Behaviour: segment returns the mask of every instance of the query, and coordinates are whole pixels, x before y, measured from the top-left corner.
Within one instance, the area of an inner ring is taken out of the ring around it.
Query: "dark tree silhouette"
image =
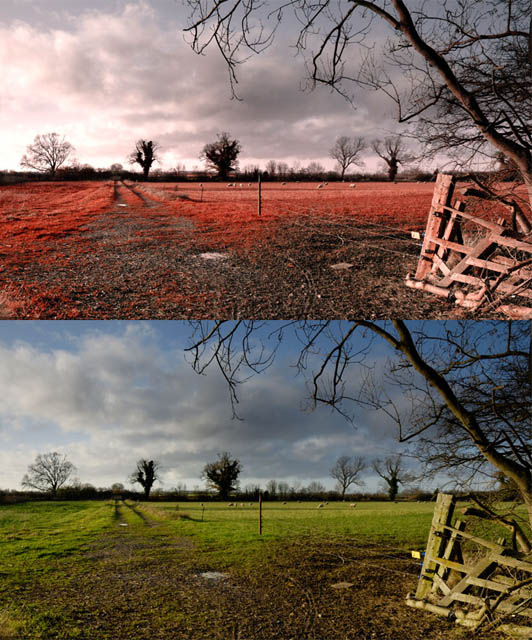
[[[398,172],[400,164],[405,164],[413,161],[415,157],[406,151],[404,140],[399,136],[385,138],[384,142],[376,141],[372,142],[372,148],[379,157],[384,160],[388,168],[388,177],[390,181],[394,181]]]
[[[359,478],[362,471],[366,468],[366,464],[363,458],[359,457],[352,458],[348,456],[340,456],[332,468],[330,473],[332,478],[336,479],[341,491],[341,498],[344,499],[347,490],[352,484],[362,485],[363,483]]]
[[[236,160],[241,150],[241,146],[238,140],[230,138],[228,132],[223,132],[217,135],[217,141],[205,145],[200,155],[200,159],[205,160],[209,167],[216,169],[221,179],[226,179],[229,173],[237,168]]]
[[[156,142],[152,141],[148,141],[141,139],[136,142],[135,150],[131,154],[129,158],[130,164],[136,164],[140,165],[143,171],[143,175],[145,179],[148,179],[149,173],[154,162],[158,161],[157,151],[161,146]]]
[[[384,460],[375,460],[372,465],[375,471],[385,482],[388,488],[389,500],[394,501],[399,490],[399,485],[408,483],[413,481],[415,477],[403,467],[403,460],[401,455],[389,457]]]
[[[360,164],[357,159],[361,152],[366,148],[366,144],[363,138],[357,137],[340,136],[336,141],[329,154],[334,160],[336,160],[339,166],[342,180],[343,180],[346,172],[349,167],[354,164]]]
[[[218,48],[227,63],[233,92],[236,80],[236,68],[252,53],[259,54],[271,45],[280,22],[289,24],[289,12],[295,13],[294,25],[300,25],[294,37],[296,47],[306,59],[312,84],[320,83],[335,89],[352,100],[353,86],[382,91],[396,106],[398,122],[418,123],[414,135],[433,153],[458,151],[460,161],[467,165],[474,156],[493,156],[497,151],[512,159],[528,189],[528,202],[532,203],[532,47],[530,0],[446,0],[430,3],[419,0],[319,0],[311,3],[304,0],[265,2],[258,0],[189,0],[191,11],[188,30],[194,50],[201,54],[211,43]],[[375,37],[375,28],[382,28],[388,37]]]
[[[66,161],[70,157],[74,150],[73,146],[57,133],[50,133],[42,135],[37,135],[33,143],[27,147],[26,154],[22,157],[20,165],[44,173],[49,172],[53,178],[57,171]]]
[[[131,484],[138,483],[143,487],[146,500],[149,500],[150,492],[155,481],[159,479],[158,472],[160,468],[159,462],[151,460],[141,459],[136,464],[136,468],[130,477]]]
[[[498,470],[515,484],[532,524],[532,433],[531,429],[532,335],[530,322],[460,321],[416,323],[398,320],[387,322],[360,321],[340,322],[323,320],[279,323],[267,334],[274,346],[268,350],[261,324],[253,321],[221,322],[197,322],[190,349],[196,371],[204,373],[211,364],[219,367],[228,383],[232,401],[236,401],[238,385],[254,373],[263,371],[273,363],[279,342],[292,331],[300,345],[300,352],[295,364],[308,379],[312,406],[323,404],[334,408],[350,419],[359,406],[374,407],[396,428],[399,441],[409,445],[428,470],[454,474],[466,489],[474,478],[490,476]],[[371,363],[371,346],[375,340],[385,341],[392,347],[389,364],[383,374],[372,376],[370,367],[359,369],[361,363]]]
[[[62,455],[56,452],[41,454],[36,456],[34,463],[28,466],[28,471],[24,476],[22,480],[22,485],[29,488],[45,492],[49,492],[55,497],[59,488],[61,488],[76,470],[75,466],[67,459],[66,455]]]
[[[224,500],[228,498],[230,492],[236,489],[238,485],[237,480],[242,469],[242,465],[238,459],[231,459],[228,451],[218,455],[218,460],[214,462],[206,464],[201,477],[207,480],[210,486],[218,491],[220,497]]]

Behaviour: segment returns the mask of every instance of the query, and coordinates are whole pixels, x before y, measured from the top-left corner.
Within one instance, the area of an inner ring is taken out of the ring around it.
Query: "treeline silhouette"
[[[0,490],[0,504],[8,505],[33,501],[66,501],[127,499],[140,501],[145,499],[144,493],[127,489],[97,488],[91,485],[69,486],[59,489],[54,499],[50,494],[37,491]],[[307,490],[293,491],[286,495],[272,493],[267,490],[262,491],[258,488],[248,488],[233,493],[229,499],[234,502],[249,502],[258,501],[260,492],[264,501],[277,502],[297,501],[302,502],[314,502],[319,501],[342,502],[341,494],[335,490],[311,492]],[[179,489],[162,490],[158,488],[150,493],[149,502],[224,502],[217,493],[205,491],[190,491]],[[395,502],[427,502],[435,500],[438,492],[419,489],[411,489],[399,493]],[[344,502],[354,502],[375,501],[390,502],[387,492],[380,492],[354,492],[345,496]],[[497,496],[502,500],[514,499],[506,491],[494,491],[476,492],[477,497],[484,498]],[[446,493],[452,493],[459,498],[468,496],[466,492],[446,490]]]
[[[14,184],[27,182],[115,180],[146,181],[140,172],[124,169],[119,172],[109,169],[85,165],[80,167],[69,167],[58,169],[55,175],[33,171],[0,171],[0,184]],[[369,173],[354,173],[347,175],[343,181],[340,174],[334,170],[313,172],[307,170],[295,171],[291,169],[287,174],[271,174],[267,171],[260,171],[262,182],[314,182],[318,181],[339,182],[388,182],[387,174],[382,170]],[[236,171],[228,178],[224,179],[217,175],[203,170],[190,171],[174,170],[165,171],[158,169],[152,171],[147,181],[151,182],[198,182],[211,183],[231,181],[242,182],[257,182],[259,170],[255,168]],[[431,182],[435,180],[435,172],[414,169],[399,172],[394,182]],[[494,172],[476,172],[446,171],[459,178],[468,179],[472,175],[479,180],[488,180],[493,177]],[[515,177],[512,173],[500,178],[501,181],[514,181]]]
[[[89,165],[84,165],[80,167],[67,167],[58,169],[55,175],[34,171],[0,171],[0,184],[13,184],[30,181],[46,182],[51,181],[81,181],[118,179],[136,181],[146,181],[142,173],[125,169],[118,172],[108,168],[95,168]],[[224,182],[228,180],[244,182],[257,181],[259,173],[258,168],[245,168],[232,173],[229,178],[224,178],[204,170],[189,171],[177,170],[164,171],[159,169],[152,170],[147,181],[152,182]],[[338,182],[342,181],[341,174],[334,170],[310,171],[305,168],[299,171],[291,169],[285,174],[272,174],[267,171],[260,171],[261,180],[267,182],[284,182],[319,181]],[[389,181],[385,171],[376,171],[369,173],[354,173],[346,176],[343,182],[380,182]],[[397,181],[429,182],[434,180],[434,172],[427,172],[420,170],[411,170],[398,173]]]

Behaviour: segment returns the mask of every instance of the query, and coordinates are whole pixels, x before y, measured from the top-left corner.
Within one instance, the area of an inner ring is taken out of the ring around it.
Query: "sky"
[[[338,135],[361,136],[370,141],[398,130],[393,118],[393,105],[378,92],[361,91],[356,94],[356,110],[343,98],[324,87],[301,91],[305,75],[304,60],[294,57],[293,45],[297,34],[295,23],[287,21],[271,49],[240,66],[238,91],[242,101],[232,99],[225,62],[214,49],[201,56],[193,52],[183,37],[189,11],[180,0],[3,0],[0,4],[0,67],[3,83],[0,99],[0,132],[4,147],[0,169],[17,170],[26,148],[38,134],[57,132],[74,145],[78,162],[102,168],[117,162],[125,165],[137,139],[157,140],[161,146],[159,169],[170,169],[181,163],[189,170],[204,167],[198,157],[204,145],[215,140],[217,134],[225,130],[241,141],[240,167],[259,165],[264,169],[269,159],[304,165],[316,160],[330,170],[335,166],[328,153]],[[365,156],[365,170],[374,170],[380,163],[370,152]]]
[[[247,381],[239,390],[238,420],[233,418],[226,384],[218,371],[210,368],[204,376],[194,372],[184,348],[190,344],[192,329],[186,321],[4,321],[0,323],[0,431],[3,445],[0,449],[0,488],[20,489],[20,481],[37,454],[55,451],[66,455],[75,466],[78,480],[103,488],[119,481],[126,486],[138,458],[156,459],[162,464],[161,487],[168,490],[184,483],[189,490],[205,486],[200,477],[205,464],[215,460],[218,453],[227,451],[242,462],[241,485],[259,484],[264,488],[271,478],[305,486],[315,480],[332,489],[335,485],[328,472],[340,455],[361,456],[367,459],[384,458],[400,450],[392,424],[379,412],[359,409],[353,423],[323,407],[311,411],[301,409],[306,396],[305,383],[293,367],[299,344],[287,334],[273,364],[266,372]],[[379,340],[371,348],[371,358],[384,366],[388,348]],[[379,479],[369,470],[364,473],[367,491],[379,489]],[[267,332],[279,325],[272,322],[267,324]],[[358,376],[356,367],[350,375]]]

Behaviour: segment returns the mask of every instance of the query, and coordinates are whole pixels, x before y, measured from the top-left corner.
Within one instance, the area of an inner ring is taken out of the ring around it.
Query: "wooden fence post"
[[[261,216],[261,174],[259,170],[258,175],[258,216]]]
[[[259,535],[262,535],[262,494],[259,494],[259,514],[258,519],[259,517],[258,524],[258,531]]]
[[[423,280],[427,273],[432,270],[434,252],[438,249],[438,245],[432,242],[432,238],[440,238],[443,227],[449,217],[443,207],[451,205],[451,201],[454,193],[455,179],[452,175],[446,174],[438,174],[437,180],[435,185],[431,207],[420,257],[415,277],[416,280]]]
[[[433,578],[437,568],[437,564],[433,559],[439,556],[448,536],[443,527],[450,526],[453,515],[455,503],[454,496],[450,494],[439,493],[437,500],[423,564],[420,577],[415,595],[416,599],[422,599],[429,594],[432,588]]]

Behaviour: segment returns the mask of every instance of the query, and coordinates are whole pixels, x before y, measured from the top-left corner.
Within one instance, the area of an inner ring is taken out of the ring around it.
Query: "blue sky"
[[[339,455],[361,456],[369,460],[386,457],[395,452],[408,453],[396,440],[395,424],[382,412],[357,406],[352,423],[323,405],[311,412],[305,405],[308,394],[305,377],[298,374],[295,366],[301,345],[293,331],[286,331],[272,365],[262,374],[253,376],[239,387],[238,420],[233,419],[226,381],[214,366],[201,376],[192,370],[190,354],[184,353],[192,338],[192,325],[182,321],[1,321],[0,326],[0,429],[3,445],[0,454],[0,488],[17,488],[26,470],[37,454],[59,450],[77,466],[77,477],[96,486],[109,486],[116,481],[125,483],[139,458],[157,459],[163,466],[162,483],[167,490],[184,482],[189,489],[203,485],[200,476],[204,465],[226,450],[241,460],[244,469],[240,484],[265,484],[272,479],[305,485],[315,480],[333,488],[329,472]],[[353,353],[369,344],[363,366],[351,366],[345,375],[354,394],[371,366],[378,380],[384,380],[392,350],[385,342],[377,338],[370,342],[357,330],[352,341]],[[282,323],[268,321],[252,336],[253,345],[263,343],[268,350],[276,344],[275,335]],[[413,331],[423,326],[439,336],[443,322],[408,323]],[[394,386],[386,389],[400,408],[410,405]],[[368,489],[375,490],[380,482],[370,470],[364,474]],[[487,324],[477,324],[485,341],[494,341]],[[310,360],[307,373],[315,372],[318,361]],[[425,481],[425,486],[432,487],[436,481]],[[416,464],[409,458],[413,471]]]
[[[298,343],[287,333],[273,366],[265,373],[253,378],[241,386],[239,412],[242,420],[232,419],[226,383],[214,368],[201,377],[193,371],[183,349],[189,344],[191,329],[188,323],[167,321],[142,322],[100,321],[5,321],[0,323],[0,384],[4,390],[0,402],[0,428],[2,436],[0,487],[17,488],[28,466],[37,454],[56,450],[66,454],[76,466],[78,479],[101,487],[126,480],[138,458],[157,458],[163,465],[163,487],[170,488],[185,482],[189,488],[203,484],[199,477],[205,463],[216,458],[218,452],[228,450],[243,461],[242,485],[249,483],[265,484],[271,478],[304,484],[316,479],[333,488],[328,470],[340,455],[386,456],[397,449],[393,428],[374,413],[359,411],[355,427],[340,416],[321,407],[312,412],[300,410],[306,394],[303,378],[297,376],[293,367]],[[371,353],[378,360],[384,358],[386,349],[380,343]],[[277,324],[269,322],[262,332],[265,337]],[[368,487],[376,486],[376,480],[368,474]]]
[[[114,163],[125,164],[137,138],[156,139],[161,145],[161,167],[168,169],[182,163],[189,169],[202,166],[199,156],[201,149],[221,131],[228,131],[242,142],[240,166],[264,164],[271,159],[305,165],[315,160],[333,169],[329,151],[338,135],[360,135],[370,140],[396,130],[392,105],[379,93],[360,91],[356,97],[356,111],[340,96],[323,87],[310,91],[300,91],[306,73],[303,58],[295,58],[293,46],[298,33],[293,19],[286,18],[275,45],[240,68],[238,89],[243,101],[231,100],[226,66],[214,48],[201,57],[194,53],[183,37],[190,10],[180,1],[169,0],[2,0],[0,7],[0,66],[4,86],[0,99],[0,132],[5,146],[0,169],[18,169],[20,159],[36,135],[54,131],[65,136],[75,147],[77,161],[104,168]],[[365,167],[376,168],[378,159],[368,153]]]

